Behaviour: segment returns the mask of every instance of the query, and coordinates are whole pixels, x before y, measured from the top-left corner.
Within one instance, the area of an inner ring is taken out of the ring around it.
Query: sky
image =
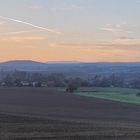
[[[101,62],[105,61],[110,62],[117,62],[140,61],[140,20],[139,16],[140,10],[140,0],[0,0],[0,61],[15,60],[31,60],[44,62],[49,61],[71,61],[75,60],[80,61],[86,61]]]

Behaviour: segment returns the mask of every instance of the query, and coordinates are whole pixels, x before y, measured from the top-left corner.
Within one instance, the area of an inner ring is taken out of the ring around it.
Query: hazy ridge
[[[136,72],[140,71],[140,62],[87,62],[69,61],[54,61],[43,63],[44,62],[39,62],[28,60],[15,60],[13,61],[1,62],[0,65],[0,70],[7,71],[17,70],[26,71],[39,71],[64,72],[82,72],[86,73],[97,72],[132,72]]]

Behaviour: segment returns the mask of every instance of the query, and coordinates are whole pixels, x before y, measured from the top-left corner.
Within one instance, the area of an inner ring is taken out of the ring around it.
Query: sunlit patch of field
[[[104,99],[106,99],[110,100],[123,102],[127,103],[140,104],[140,97],[137,96],[138,90],[134,89],[122,88],[107,88],[96,87],[92,88],[80,88],[76,93],[76,94],[84,96],[93,97]]]

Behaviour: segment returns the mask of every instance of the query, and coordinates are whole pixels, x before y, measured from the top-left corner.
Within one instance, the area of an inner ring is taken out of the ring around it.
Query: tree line
[[[2,87],[5,83],[5,86],[20,86],[21,83],[28,83],[29,85],[36,82],[37,83],[39,83],[44,86],[51,87],[67,87],[68,85],[74,88],[79,87],[89,87],[87,86],[94,87],[117,87],[136,88],[140,88],[140,73],[131,73],[133,74],[127,73],[113,73],[105,74],[107,73],[95,74],[97,73],[91,74],[92,75],[87,74],[87,77],[77,76],[69,76],[69,74],[59,73],[53,73],[47,74],[46,72],[42,73],[38,72],[32,72],[16,71],[17,70],[9,72],[1,71],[0,72],[0,82]]]

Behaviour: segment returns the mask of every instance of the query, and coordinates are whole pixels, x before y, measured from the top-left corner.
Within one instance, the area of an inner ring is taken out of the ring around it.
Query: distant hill
[[[79,63],[83,63],[85,62],[77,61],[49,61],[46,63],[51,64],[72,64]]]
[[[84,74],[99,73],[103,73],[120,72],[140,72],[140,62],[102,62],[88,62],[72,61],[50,61],[45,63],[28,60],[16,60],[14,61],[1,62],[0,65],[0,70],[9,71],[17,70],[24,71],[45,71],[51,73],[49,72],[68,73],[81,74],[86,73]]]
[[[35,71],[33,70],[37,71],[45,68],[46,66],[46,64],[44,63],[34,61],[28,60],[16,60],[12,61],[9,61],[0,63],[0,69],[3,70],[9,71],[10,70],[20,70],[31,71]]]
[[[0,65],[44,65],[45,63],[33,61],[31,60],[16,60],[12,61],[9,61],[0,63]]]

